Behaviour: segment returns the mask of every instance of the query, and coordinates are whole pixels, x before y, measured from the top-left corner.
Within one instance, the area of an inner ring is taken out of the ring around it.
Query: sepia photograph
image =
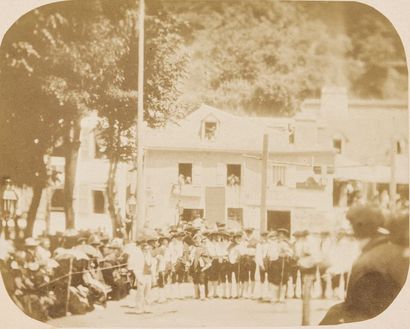
[[[129,328],[325,326],[361,322],[380,316],[391,306],[405,285],[409,268],[409,137],[408,70],[403,41],[390,20],[379,11],[361,2],[325,1],[235,0],[69,0],[45,4],[24,13],[6,31],[0,45],[0,287],[20,313],[53,328]]]

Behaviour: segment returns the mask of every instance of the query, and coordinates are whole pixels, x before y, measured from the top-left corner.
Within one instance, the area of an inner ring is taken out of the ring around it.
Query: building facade
[[[180,220],[190,221],[198,212],[209,224],[224,223],[231,227],[252,227],[257,230],[286,228],[292,231],[307,229],[314,231],[332,230],[339,225],[356,189],[360,189],[367,199],[391,200],[389,185],[393,180],[397,185],[397,195],[392,198],[409,203],[408,118],[407,103],[402,101],[351,100],[343,88],[323,88],[321,99],[308,99],[303,103],[299,112],[291,118],[262,117],[235,115],[209,106],[203,105],[178,122],[169,122],[166,127],[154,129],[144,128],[144,181],[145,225],[154,228],[177,224]],[[89,117],[83,121],[74,197],[77,229],[99,228],[111,233],[112,227],[107,208],[106,186],[109,163],[99,148],[96,132],[96,118]],[[40,234],[45,228],[45,218],[50,210],[50,233],[65,230],[63,205],[64,159],[57,150],[51,161],[56,183],[42,198],[34,231]],[[127,197],[136,187],[136,176],[130,165],[124,163],[119,166],[116,178],[119,208],[124,217]],[[28,209],[31,197],[30,189],[20,190],[19,211],[25,213]],[[262,162],[263,140],[267,134],[268,158],[266,173]],[[266,176],[266,213],[261,214],[262,196],[262,178]]]
[[[408,202],[409,196],[409,164],[408,141],[409,128],[408,106],[407,102],[402,100],[373,100],[349,99],[346,90],[342,88],[323,88],[321,99],[314,99],[306,100],[302,105],[301,112],[311,112],[317,119],[319,124],[319,138],[332,146],[336,152],[335,163],[334,190],[334,207],[339,208],[346,208],[351,202],[349,197],[355,189],[360,189],[363,198],[368,200],[379,199],[385,207],[392,200],[403,203]],[[396,184],[396,196],[390,189],[390,183]]]
[[[252,227],[256,229],[275,229],[283,227],[292,231],[322,225],[330,225],[332,209],[332,184],[334,168],[334,150],[330,147],[324,147],[317,138],[317,121],[306,113],[302,113],[291,119],[237,116],[208,106],[203,105],[177,124],[173,123],[162,129],[146,130],[145,152],[146,223],[153,227],[176,224],[181,220],[191,221],[195,213],[199,213],[210,224],[219,222],[234,226]],[[268,135],[268,151],[266,206],[266,222],[261,222],[262,143],[264,134]]]

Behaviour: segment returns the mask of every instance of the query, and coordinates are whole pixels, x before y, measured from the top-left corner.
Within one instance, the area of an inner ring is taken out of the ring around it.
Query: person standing
[[[293,250],[288,238],[289,238],[289,230],[282,228],[278,230],[278,267],[280,274],[279,288],[277,298],[278,302],[284,302],[286,294],[287,284],[289,278],[290,272],[290,265],[289,261],[293,255]]]
[[[152,257],[150,245],[144,239],[140,241],[140,246],[142,254],[141,256],[142,258],[139,262],[138,268],[134,268],[135,275],[137,283],[136,308],[136,313],[138,314],[151,312],[150,307],[150,299],[152,283],[152,276],[154,269],[154,258]]]
[[[207,256],[207,251],[203,243],[203,238],[200,234],[196,234],[193,238],[194,244],[191,248],[190,255],[190,272],[192,276],[194,286],[195,294],[195,299],[206,300],[206,293],[205,289],[206,277],[206,271],[211,264],[211,259]]]
[[[126,238],[131,241],[131,234],[132,224],[135,218],[137,209],[137,200],[134,194],[130,194],[130,195],[127,200],[126,204],[125,213],[126,213],[125,220],[125,226]]]
[[[268,232],[262,232],[260,241],[257,245],[256,250],[255,261],[259,269],[261,291],[260,300],[265,300],[268,298],[267,295],[268,288],[265,283],[268,272],[268,268],[269,264],[268,263],[267,252],[269,245],[268,238]]]
[[[162,303],[166,302],[169,295],[169,273],[170,269],[169,265],[170,263],[170,255],[168,251],[169,240],[168,236],[162,235],[158,240],[159,244],[158,251],[158,291],[159,295],[158,302]]]
[[[268,244],[266,258],[267,256],[268,265],[267,270],[268,274],[269,292],[267,297],[270,298],[271,302],[276,303],[278,300],[278,296],[280,279],[279,275],[280,275],[278,266],[279,256],[279,250],[278,235],[277,231],[273,231],[268,233]]]
[[[307,230],[301,232],[301,236],[299,240],[295,246],[295,251],[297,260],[297,264],[299,268],[301,273],[302,287],[302,298],[304,294],[310,294],[316,274],[316,270],[320,259],[320,255],[317,244],[313,238]]]
[[[218,248],[217,244],[218,244],[219,235],[217,231],[212,231],[208,238],[206,246],[207,253],[212,260],[212,265],[207,269],[208,285],[208,297],[213,298],[218,298],[218,283],[220,267],[217,250]]]
[[[259,241],[255,237],[254,233],[254,229],[249,227],[245,229],[245,234],[243,242],[245,243],[245,249],[244,247],[245,254],[242,255],[243,264],[241,265],[244,275],[244,298],[254,298],[255,284],[256,261],[255,263],[256,247]]]
[[[239,276],[240,271],[239,266],[241,252],[240,250],[241,246],[242,232],[237,232],[232,234],[233,241],[229,244],[228,249],[228,257],[230,265],[230,272],[228,275],[232,278],[233,273],[235,277],[235,287],[232,283],[228,289],[230,290],[230,296],[233,297],[233,289],[237,293],[235,298],[239,298],[239,296],[241,289],[241,284]]]
[[[319,325],[329,325],[359,321],[370,319],[380,314],[391,304],[405,284],[409,267],[408,238],[400,241],[389,235],[382,233],[385,220],[381,209],[375,206],[359,204],[349,209],[346,216],[352,226],[354,234],[361,247],[361,254],[354,263],[352,267],[347,289],[345,301],[332,307],[321,321]],[[402,231],[409,232],[408,212],[395,220],[404,224]]]
[[[184,254],[184,245],[182,239],[185,234],[181,231],[177,231],[171,236],[171,240],[169,244],[169,250],[171,262],[171,280],[172,286],[171,286],[173,298],[183,299],[182,288],[182,284],[184,280],[185,269]]]
[[[219,232],[220,236],[220,240],[217,243],[217,248],[216,252],[217,252],[220,269],[219,272],[219,281],[222,286],[222,298],[227,299],[231,297],[232,291],[232,286],[231,288],[232,280],[232,275],[231,268],[229,260],[228,247],[230,243],[230,237],[226,231],[223,230]]]

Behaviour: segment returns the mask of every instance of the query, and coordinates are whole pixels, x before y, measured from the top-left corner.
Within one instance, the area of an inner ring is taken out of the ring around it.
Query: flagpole
[[[143,133],[144,121],[143,95],[144,77],[144,29],[145,7],[144,0],[139,0],[138,32],[138,92],[137,115],[137,185],[136,190],[137,206],[136,217],[133,223],[133,239],[136,240],[138,233],[142,228],[144,223],[145,209],[144,194],[145,194],[143,169],[144,165]]]

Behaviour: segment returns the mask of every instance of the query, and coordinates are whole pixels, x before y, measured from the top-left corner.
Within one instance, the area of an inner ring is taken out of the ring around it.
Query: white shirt
[[[169,252],[170,262],[171,260],[172,264],[176,264],[179,258],[183,257],[184,251],[184,249],[183,242],[178,240],[172,240],[169,245]]]
[[[267,240],[259,242],[256,248],[255,260],[257,265],[261,266],[265,265],[263,263],[264,258],[267,256],[267,252],[269,247],[269,244]]]

